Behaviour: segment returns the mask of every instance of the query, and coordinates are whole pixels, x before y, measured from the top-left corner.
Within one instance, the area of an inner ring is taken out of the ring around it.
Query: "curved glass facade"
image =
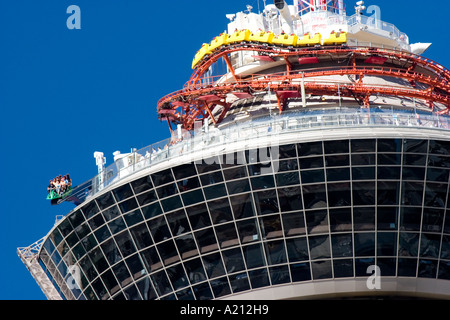
[[[40,264],[65,299],[213,299],[266,287],[325,279],[367,277],[367,267],[376,264],[384,277],[414,277],[450,280],[450,216],[448,196],[450,161],[450,141],[381,138],[322,141],[282,145],[268,163],[262,161],[249,150],[197,163],[186,164],[141,177],[98,196],[70,214],[53,229],[44,243],[39,256]]]

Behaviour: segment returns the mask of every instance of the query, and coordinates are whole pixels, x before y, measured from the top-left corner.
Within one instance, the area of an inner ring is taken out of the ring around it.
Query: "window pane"
[[[183,260],[193,256],[198,255],[198,251],[193,235],[190,233],[176,238],[175,241],[180,254]]]
[[[256,219],[246,219],[248,220],[238,221],[236,222],[238,231],[240,237],[241,243],[247,243],[261,239],[260,238],[259,233],[259,229],[257,225]]]
[[[309,260],[309,256],[307,242],[306,237],[300,237],[302,238],[287,239],[286,242],[288,253],[289,261],[292,262],[300,261]]]
[[[356,207],[354,208],[353,209],[353,214],[354,226],[355,230],[374,230],[375,228],[375,208],[373,207],[364,207],[360,208]]]
[[[292,236],[301,234],[305,234],[306,232],[304,216],[303,212],[299,211],[282,215],[284,231],[285,232],[285,236]]]
[[[256,245],[252,245],[243,247],[243,251],[247,268],[247,269],[251,269],[266,265],[264,256],[264,252],[261,244],[254,244]]]
[[[215,227],[217,238],[221,248],[225,248],[231,246],[240,244],[239,243],[239,242],[234,222],[230,223],[229,223]]]
[[[298,153],[299,157],[300,156],[321,155],[323,153],[322,148],[322,142],[317,142],[305,143],[299,144],[297,145]]]
[[[325,185],[322,184],[320,185],[303,186],[303,191],[304,203],[305,209],[309,209],[322,208],[327,206],[327,202],[325,189]]]
[[[303,208],[302,203],[301,195],[301,191],[300,187],[291,187],[289,188],[280,188],[278,189],[279,199],[281,211],[285,212],[290,211],[299,210]]]
[[[279,211],[278,202],[278,198],[275,190],[267,190],[269,191],[264,191],[256,192],[254,193],[256,208],[258,213],[263,215],[266,214],[274,213]]]
[[[231,196],[230,199],[235,219],[239,219],[248,217],[256,215],[255,214],[255,209],[254,209],[252,197],[250,193],[245,194],[236,196]]]
[[[345,208],[341,209],[331,209],[329,210],[330,220],[330,226],[331,232],[346,231],[351,230],[352,228],[351,208]]]
[[[301,158],[299,159],[300,165],[300,167],[302,170],[307,169],[319,168],[324,167],[323,156],[319,156],[321,157],[317,157]]]
[[[119,201],[120,201],[128,198],[133,195],[133,192],[129,184],[126,184],[113,190],[114,195],[118,202]]]
[[[231,273],[245,269],[244,261],[240,247],[228,250],[222,251],[222,253],[225,265],[228,273]]]
[[[355,250],[355,256],[374,256],[375,254],[375,234],[373,233],[356,233],[354,234]]]
[[[322,169],[318,170],[315,170],[301,171],[301,179],[303,184],[314,183],[320,182],[324,182],[325,181],[325,177],[324,170]]]
[[[356,140],[351,140],[351,149],[352,153],[367,152],[375,152],[376,142],[376,140],[372,139],[354,139]]]
[[[310,248],[311,260],[320,259],[330,258],[331,254],[329,237],[328,235],[324,235],[322,236],[317,236],[309,237],[309,244]]]
[[[351,205],[351,200],[350,183],[329,183],[328,186],[328,202],[330,207],[334,207],[349,206]]]
[[[309,211],[305,212],[308,231],[308,233],[312,234],[315,233],[326,233],[329,231],[328,224],[328,215],[327,210],[317,210],[313,211]]]
[[[349,232],[348,234],[336,234],[332,235],[332,248],[333,256],[334,258],[345,257],[352,257],[353,255],[353,251],[352,236]]]
[[[265,242],[264,246],[267,258],[269,265],[284,263],[287,261],[286,256],[286,252],[284,242],[283,240],[277,240],[275,241]]]
[[[331,278],[332,276],[331,263],[330,259],[326,261],[316,261],[311,263],[313,276],[313,279],[324,279]]]
[[[265,217],[260,218],[261,231],[264,239],[278,238],[282,236],[282,234],[281,219],[279,214],[275,214],[277,215],[273,215]]]
[[[397,233],[389,232],[378,232],[377,235],[377,255],[380,256],[396,256],[397,254]]]

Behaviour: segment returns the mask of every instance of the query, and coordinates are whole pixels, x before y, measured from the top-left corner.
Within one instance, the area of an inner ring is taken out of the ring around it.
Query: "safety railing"
[[[421,113],[417,113],[413,110],[409,111],[392,109],[366,108],[342,108],[332,108],[312,111],[286,112],[282,114],[250,119],[236,124],[231,124],[221,129],[212,128],[208,130],[198,130],[194,132],[182,132],[181,138],[164,140],[123,156],[123,158],[110,165],[101,173],[92,179],[74,188],[72,194],[64,200],[79,204],[88,199],[93,197],[99,192],[108,187],[118,183],[133,174],[161,163],[181,156],[199,154],[196,152],[201,152],[206,156],[211,157],[209,150],[217,146],[239,142],[253,141],[259,138],[292,133],[326,129],[359,127],[363,128],[376,127],[407,127],[428,128],[438,130],[450,130],[450,117],[445,115]],[[176,132],[174,137],[180,137]]]

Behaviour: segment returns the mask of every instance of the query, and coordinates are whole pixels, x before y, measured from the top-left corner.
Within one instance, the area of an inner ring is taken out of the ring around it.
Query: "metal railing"
[[[287,112],[282,114],[249,119],[235,124],[231,124],[219,130],[214,128],[206,132],[202,131],[192,132],[183,132],[182,139],[167,139],[128,154],[121,159],[108,166],[104,171],[92,179],[74,188],[72,194],[64,200],[79,204],[88,199],[94,197],[97,193],[110,186],[118,183],[130,175],[158,164],[185,155],[192,155],[205,150],[204,155],[211,156],[208,151],[217,146],[223,146],[223,144],[249,141],[264,137],[316,130],[357,127],[367,128],[372,127],[408,127],[429,128],[437,130],[450,130],[450,117],[437,114],[415,113],[412,109],[410,112],[403,110],[371,108],[350,108],[343,107],[330,109]]]

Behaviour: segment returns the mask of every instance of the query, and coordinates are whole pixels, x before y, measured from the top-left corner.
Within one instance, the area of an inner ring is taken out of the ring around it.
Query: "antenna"
[[[246,5],[248,13],[251,13],[251,10],[254,8],[250,5]]]

